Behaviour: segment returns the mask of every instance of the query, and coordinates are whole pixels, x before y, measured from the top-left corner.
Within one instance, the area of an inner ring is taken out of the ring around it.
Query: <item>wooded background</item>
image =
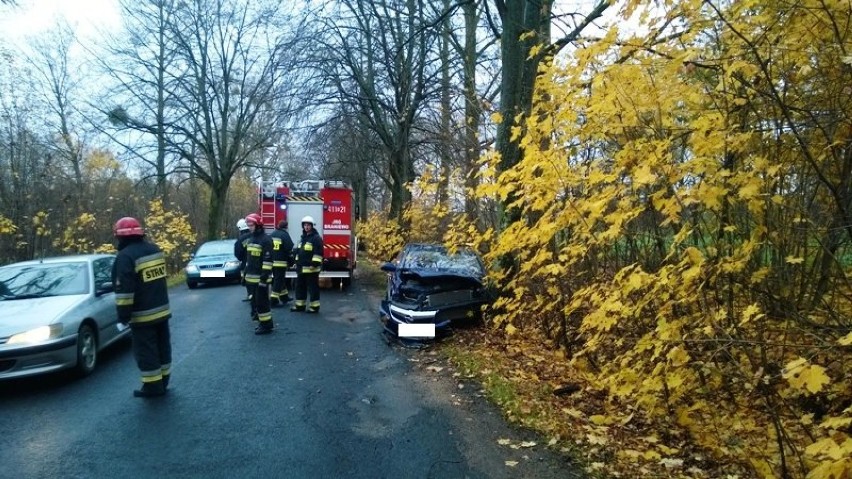
[[[682,477],[848,477],[852,472],[852,308],[848,273],[852,254],[852,5],[848,0],[640,1],[559,3],[516,0],[347,0],[299,3],[297,8],[273,1],[199,0],[121,1],[124,28],[92,43],[79,40],[70,26],[61,25],[23,45],[0,42],[0,257],[5,262],[53,254],[110,248],[112,223],[125,214],[143,218],[152,237],[166,248],[175,271],[198,240],[235,236],[234,222],[255,209],[258,180],[341,179],[353,184],[359,206],[359,234],[371,255],[385,260],[406,241],[428,240],[475,247],[484,255],[501,296],[485,314],[494,334],[540,339],[583,385],[581,394],[607,398],[576,439],[602,448],[631,431],[651,431],[643,448],[599,453],[609,462],[638,464],[643,473]],[[522,379],[553,389],[558,383],[522,374]]]

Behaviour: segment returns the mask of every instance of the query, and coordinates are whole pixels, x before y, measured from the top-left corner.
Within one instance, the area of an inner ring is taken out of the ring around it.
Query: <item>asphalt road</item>
[[[169,395],[148,401],[131,396],[140,378],[127,343],[101,356],[98,370],[89,378],[75,379],[63,374],[0,383],[0,478],[429,478],[556,478],[583,477],[567,459],[541,446],[515,449],[497,443],[498,439],[545,442],[529,433],[507,426],[494,408],[474,396],[475,384],[462,391],[454,379],[428,373],[417,366],[426,353],[387,345],[379,331],[376,298],[367,295],[355,282],[349,292],[323,290],[320,315],[292,313],[287,308],[273,309],[276,331],[268,336],[254,336],[247,303],[239,301],[245,292],[240,286],[214,286],[188,290],[184,285],[171,291],[172,312],[173,372]]]

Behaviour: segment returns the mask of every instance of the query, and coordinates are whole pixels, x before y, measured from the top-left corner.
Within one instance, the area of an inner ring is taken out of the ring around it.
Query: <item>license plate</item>
[[[225,276],[225,271],[223,270],[209,271],[203,271],[203,269],[200,273],[200,276],[206,278],[224,278]]]

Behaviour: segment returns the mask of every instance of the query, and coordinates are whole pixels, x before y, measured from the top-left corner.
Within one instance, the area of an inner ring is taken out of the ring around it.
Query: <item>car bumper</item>
[[[77,362],[77,334],[36,345],[16,346],[0,345],[0,380],[24,377],[47,373],[75,366]]]
[[[395,336],[399,336],[399,324],[435,324],[435,336],[441,336],[448,333],[453,323],[473,318],[478,315],[482,303],[478,302],[436,309],[424,309],[408,304],[384,300],[380,303],[380,319],[385,330]],[[419,339],[429,339],[423,337]]]
[[[220,270],[203,270],[192,273],[186,273],[186,280],[199,283],[216,282],[229,282],[239,280],[241,277],[241,273],[239,269],[227,270],[218,269]]]

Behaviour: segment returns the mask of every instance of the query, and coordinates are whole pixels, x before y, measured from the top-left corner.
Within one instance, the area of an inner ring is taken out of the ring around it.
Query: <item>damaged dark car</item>
[[[474,251],[463,249],[451,254],[442,244],[407,244],[394,261],[383,264],[381,269],[389,274],[386,297],[380,304],[380,318],[386,332],[395,337],[419,340],[429,339],[443,335],[456,326],[473,324],[480,320],[482,306],[491,302],[492,295],[484,283],[485,269],[482,260]]]

